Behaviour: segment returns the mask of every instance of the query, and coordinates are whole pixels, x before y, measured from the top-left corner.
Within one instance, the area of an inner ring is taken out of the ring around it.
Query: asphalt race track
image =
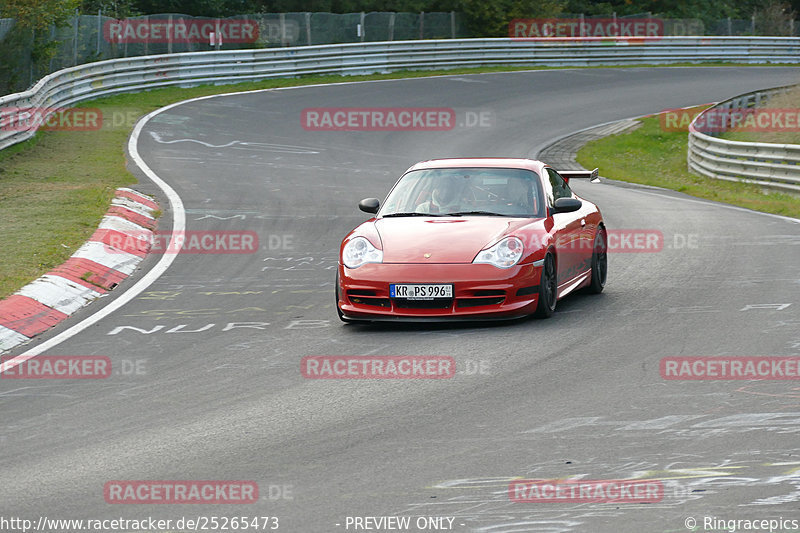
[[[261,249],[249,254],[181,254],[150,288],[109,316],[45,353],[56,355],[105,355],[117,370],[106,380],[0,380],[0,516],[64,518],[276,516],[283,532],[388,531],[392,529],[356,529],[347,517],[410,516],[413,531],[436,531],[430,524],[416,528],[417,517],[452,518],[451,532],[685,532],[689,516],[702,528],[704,520],[800,518],[800,393],[796,381],[674,381],[661,379],[658,361],[669,356],[800,356],[800,223],[690,198],[681,194],[609,182],[574,182],[575,192],[599,204],[610,229],[662,232],[663,250],[609,254],[609,282],[602,296],[576,294],[560,302],[553,319],[493,324],[370,327],[340,324],[334,308],[334,275],[339,242],[346,232],[368,217],[355,206],[362,197],[383,197],[398,176],[416,161],[438,157],[479,156],[534,157],[550,140],[594,124],[722,99],[748,91],[800,81],[800,69],[784,67],[721,67],[558,70],[455,76],[322,86],[238,94],[185,103],[153,117],[140,132],[139,153],[148,166],[181,195],[188,230],[256,231]],[[452,355],[458,370],[451,380],[309,380],[300,375],[300,358],[310,355]],[[157,505],[105,503],[103,489],[109,480],[252,480],[259,484],[260,500],[250,505]],[[658,503],[525,503],[509,501],[508,486],[513,479],[592,479],[662,479],[665,497]],[[306,131],[301,125],[302,109],[321,107],[441,107],[454,109],[459,125],[451,131]],[[31,344],[12,353],[22,353],[100,310],[135,282],[135,278]],[[173,215],[164,196],[132,165],[144,192],[155,193],[166,210],[159,227],[169,229]],[[147,258],[140,276],[160,258]]]

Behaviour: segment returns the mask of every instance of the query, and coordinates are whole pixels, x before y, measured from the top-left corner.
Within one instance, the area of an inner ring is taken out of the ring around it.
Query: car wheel
[[[556,307],[557,295],[557,278],[556,273],[555,260],[552,254],[548,253],[545,257],[542,270],[539,286],[539,294],[537,308],[534,315],[539,318],[549,318],[554,312]]]
[[[588,288],[588,292],[598,294],[602,292],[604,288],[607,276],[607,251],[606,232],[602,227],[598,232],[594,241],[593,250],[591,261],[591,283]]]

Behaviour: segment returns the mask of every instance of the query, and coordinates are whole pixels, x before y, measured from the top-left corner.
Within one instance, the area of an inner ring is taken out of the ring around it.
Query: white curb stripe
[[[57,275],[46,274],[22,288],[16,294],[31,298],[68,316],[102,295],[99,292]]]
[[[133,285],[111,302],[100,310],[64,331],[28,350],[21,355],[0,365],[0,373],[8,369],[13,368],[28,359],[47,351],[91,326],[125,305],[144,291],[158,279],[168,268],[177,256],[181,246],[179,241],[174,254],[164,254],[155,266]],[[154,111],[142,118],[135,126],[131,135],[128,140],[128,151],[134,162],[148,178],[152,180],[166,195],[173,213],[173,222],[172,233],[180,235],[185,231],[185,212],[182,200],[175,190],[156,174],[144,161],[138,151],[138,140],[144,126],[154,117],[177,106],[193,101],[201,100],[209,97],[203,97],[175,103]]]
[[[124,274],[129,275],[135,271],[136,265],[142,258],[133,254],[128,253],[100,242],[92,241],[88,241],[77,250],[72,256],[74,258],[82,258],[90,260],[102,265],[110,269],[116,270]]]
[[[148,229],[122,217],[115,215],[108,215],[103,218],[99,224],[98,229],[105,229],[118,231],[127,233],[131,233],[136,236],[143,235],[141,236],[147,235],[148,236],[153,233],[152,230]]]
[[[32,299],[59,312],[69,315],[103,295],[98,291],[71,280],[59,274],[48,273],[27,285],[15,293]],[[138,256],[98,241],[87,241],[70,257],[90,260],[125,276],[132,274],[143,257]],[[106,214],[98,225],[98,229],[118,231],[138,240],[153,239],[154,232],[121,216]],[[6,327],[0,326],[0,354],[31,339]],[[129,198],[116,197],[112,199],[111,206],[119,206],[152,220],[154,209]],[[0,364],[0,373],[17,365],[32,355],[18,357],[6,363]],[[135,194],[137,198],[153,200],[129,188],[120,188],[120,190]]]
[[[126,198],[120,197],[116,197],[112,199],[111,205],[123,207],[142,215],[152,220],[155,220],[152,214],[154,210],[142,204]]]
[[[10,349],[29,340],[29,338],[19,333],[4,326],[0,325],[0,352]]]
[[[133,189],[125,187],[121,187],[116,190],[119,191],[123,191],[131,194],[137,197],[150,202],[156,203],[153,198]]]

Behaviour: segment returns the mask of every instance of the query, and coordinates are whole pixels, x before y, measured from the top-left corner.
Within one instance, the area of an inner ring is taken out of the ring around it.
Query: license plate
[[[444,299],[453,297],[453,284],[390,284],[390,298],[402,298],[412,300],[423,300]]]

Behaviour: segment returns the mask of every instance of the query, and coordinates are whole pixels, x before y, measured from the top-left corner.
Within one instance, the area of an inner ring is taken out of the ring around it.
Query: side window
[[[550,168],[547,168],[553,193],[553,202],[559,198],[567,198],[572,197],[572,192],[565,180],[554,170]]]

